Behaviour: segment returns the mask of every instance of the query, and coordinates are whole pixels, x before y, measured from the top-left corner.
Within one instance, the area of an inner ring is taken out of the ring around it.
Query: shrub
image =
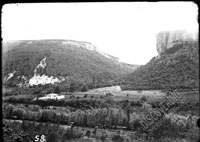
[[[21,125],[21,129],[26,132],[30,129],[30,122],[26,121],[22,121]]]
[[[140,100],[146,102],[147,101],[147,97],[146,96],[142,96]]]
[[[60,93],[60,89],[59,86],[56,86],[54,90],[54,93],[59,94]]]
[[[27,107],[29,110],[38,112],[41,108],[40,106],[36,105],[28,105],[28,107]]]
[[[152,133],[154,135],[152,135],[154,139],[160,139],[161,137],[165,137],[176,138],[181,137],[181,133],[187,130],[185,129],[184,129],[180,126],[179,126],[172,122],[171,121],[170,119],[164,119],[164,120],[159,128],[154,130]]]
[[[130,126],[131,128],[131,130],[135,131],[140,129],[141,127],[140,120],[138,119],[134,121],[133,121]]]
[[[25,119],[32,120],[40,120],[41,116],[41,114],[42,113],[38,112],[27,111],[24,116]]]
[[[84,92],[88,91],[88,87],[85,85],[81,88],[81,92]]]
[[[13,109],[15,108],[15,106],[11,104],[7,104],[9,105],[5,105],[3,106],[3,110],[4,114],[3,117],[7,118],[11,117]]]
[[[55,121],[55,119],[56,113],[54,111],[50,110],[42,110],[41,115],[41,120],[44,121]]]
[[[103,132],[102,136],[100,138],[103,142],[107,139],[105,138],[108,138],[108,134],[105,132]]]
[[[115,135],[112,137],[112,141],[117,142],[123,142],[125,140],[119,135]]]
[[[56,132],[52,132],[48,134],[47,137],[47,142],[58,142],[59,141],[59,137],[57,133]]]
[[[33,94],[40,94],[40,93],[42,90],[41,89],[37,87],[36,89],[35,87]]]
[[[7,102],[17,102],[17,101],[16,97],[12,96],[9,97],[4,100]]]
[[[22,118],[23,119],[24,118],[25,110],[21,108],[15,108],[12,113],[12,116],[16,116],[18,118]]]
[[[63,141],[70,140],[80,138],[81,138],[82,134],[79,130],[67,129],[63,137],[62,136],[62,141],[65,142]]]
[[[70,92],[74,92],[76,89],[76,84],[75,83],[71,83],[70,86],[69,92],[70,90]]]
[[[13,94],[9,92],[6,92],[6,94],[5,92],[3,96],[11,96]]]
[[[64,94],[68,95],[72,95],[72,93],[67,92]]]
[[[112,97],[106,97],[106,101],[105,99],[106,104],[113,105],[114,103],[114,101]]]
[[[142,106],[141,102],[138,100],[137,99],[136,106]]]

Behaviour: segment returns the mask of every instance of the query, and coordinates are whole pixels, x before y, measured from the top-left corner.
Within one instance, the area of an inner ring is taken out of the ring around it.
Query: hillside
[[[106,86],[111,85],[120,77],[127,74],[132,72],[134,70],[132,68],[125,66],[119,62],[117,58],[102,52],[90,43],[68,40],[28,40],[24,41],[17,41],[7,42],[3,44],[3,71],[4,83],[10,86],[15,86],[17,83],[19,87],[27,83],[29,87],[30,86],[42,84],[43,85],[48,84],[60,83],[68,86],[71,84],[75,84],[79,86],[86,86],[91,88],[101,86]]]
[[[130,74],[125,77],[122,83],[122,89],[126,90],[143,89],[184,89],[199,88],[199,47],[198,42],[194,40],[189,42],[184,40],[171,44],[173,45],[169,48],[164,48],[157,57],[153,57],[147,64],[139,67],[135,72]]]
[[[120,62],[121,65],[128,68],[135,70],[134,71],[141,65],[139,65],[133,64],[135,65],[126,63],[123,62]]]

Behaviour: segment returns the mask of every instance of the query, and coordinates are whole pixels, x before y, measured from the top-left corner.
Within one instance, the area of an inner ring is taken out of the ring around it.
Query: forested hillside
[[[132,73],[124,78],[123,82],[122,89],[128,89],[132,90],[137,89],[176,89],[184,89],[199,88],[199,47],[198,42],[194,41],[195,42],[184,42],[176,44],[172,47],[168,49],[160,55],[156,57],[154,57],[145,65],[141,66],[133,73]]]
[[[79,89],[80,88],[85,86],[91,88],[101,86],[108,86],[118,82],[118,78],[129,73],[135,70],[129,67],[125,66],[119,62],[113,57],[99,51],[96,47],[89,43],[83,42],[64,40],[29,40],[27,41],[17,41],[10,43],[4,43],[3,54],[3,77],[5,78],[9,76],[7,74],[15,72],[14,76],[6,82],[3,82],[8,85],[12,86],[22,82],[22,76],[27,78],[27,80],[34,76],[34,71],[39,63],[45,58],[46,65],[45,68],[39,70],[39,75],[45,74],[47,76],[60,77],[64,77],[66,81],[60,82],[69,88],[70,84],[76,85]]]

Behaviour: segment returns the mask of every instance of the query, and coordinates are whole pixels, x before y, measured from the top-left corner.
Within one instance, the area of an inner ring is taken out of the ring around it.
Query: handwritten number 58
[[[35,138],[35,142],[46,142],[46,139],[45,135],[41,135],[40,137],[40,135],[36,135]]]

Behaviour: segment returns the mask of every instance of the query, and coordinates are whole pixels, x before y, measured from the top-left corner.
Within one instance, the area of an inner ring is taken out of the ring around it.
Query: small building
[[[33,100],[47,100],[51,99],[56,100],[63,99],[66,97],[63,95],[59,95],[55,93],[49,93],[51,94],[47,94],[47,95],[43,97],[36,98]]]

